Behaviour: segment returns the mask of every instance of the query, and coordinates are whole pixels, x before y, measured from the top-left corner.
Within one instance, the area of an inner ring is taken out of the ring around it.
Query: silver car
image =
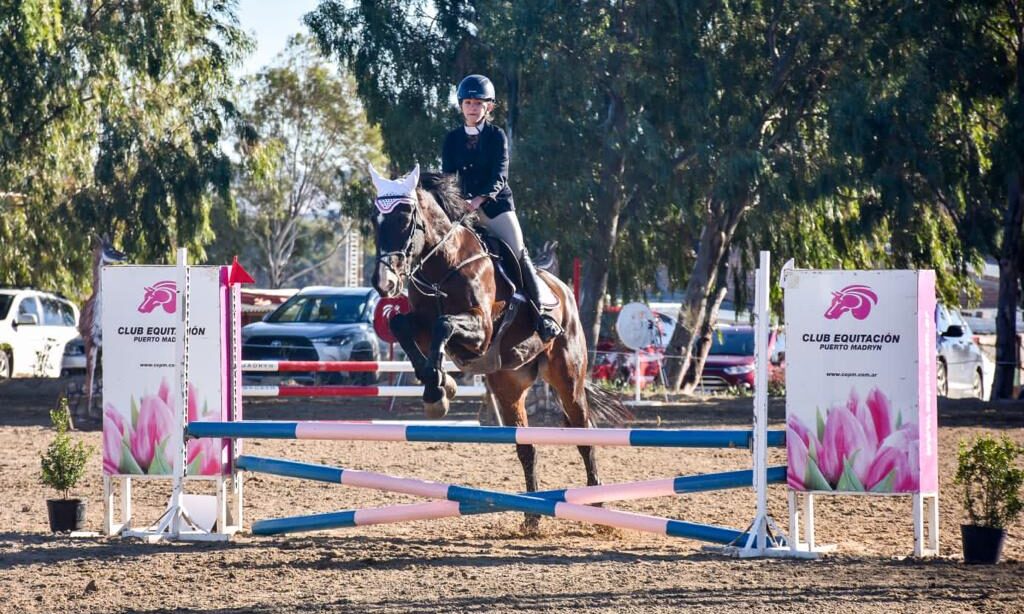
[[[992,383],[985,380],[987,370],[983,353],[973,338],[971,329],[958,310],[939,304],[936,309],[937,353],[937,395],[958,398],[985,398],[987,389]]]
[[[379,299],[377,292],[370,288],[309,287],[302,290],[260,321],[246,326],[242,329],[242,354],[244,360],[321,361],[378,361],[381,355],[382,344],[374,331],[372,322],[374,309]],[[370,383],[376,379],[373,373],[361,373],[349,378],[339,373],[294,374],[297,379],[321,383],[339,383],[350,379],[360,383]]]

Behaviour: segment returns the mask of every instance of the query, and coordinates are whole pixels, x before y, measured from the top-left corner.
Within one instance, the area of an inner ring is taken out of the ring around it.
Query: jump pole
[[[242,391],[243,397],[344,397],[348,398],[361,397],[418,397],[422,395],[422,388],[411,386],[351,386],[339,385],[317,386],[288,386],[261,385],[243,387]],[[487,395],[487,389],[483,386],[468,386],[459,388],[459,397],[481,397]]]
[[[423,503],[387,506],[256,521],[253,525],[253,533],[266,535],[421,520],[435,520],[441,518],[509,511],[492,505],[470,505],[445,500]],[[749,487],[752,483],[752,469],[728,472],[625,483],[524,493],[518,493],[525,496],[584,505],[735,488]],[[238,459],[237,466],[239,470],[360,487],[350,479],[360,473],[334,467],[273,458],[243,456]],[[786,481],[786,466],[768,468],[768,482],[781,483]]]
[[[367,441],[565,445],[584,445],[648,447],[721,448],[753,448],[756,432],[744,430],[592,429],[536,427],[477,427],[410,425],[357,424],[333,422],[247,421],[225,422],[206,422],[198,421],[188,424],[187,435],[197,438],[245,438]],[[773,430],[765,438],[765,445],[780,447],[785,443],[785,431]]]
[[[400,478],[378,473],[327,467],[337,471],[340,482],[344,485],[445,500],[462,504],[471,504],[496,507],[504,511],[531,513],[619,528],[725,544],[741,541],[745,536],[741,531],[724,527],[694,523],[654,516],[601,508],[532,496],[427,481],[410,478]],[[304,522],[324,522],[323,514],[320,518],[278,519],[261,523],[260,531],[253,527],[254,533],[267,534],[293,531]],[[336,520],[344,522],[348,515],[342,511]],[[354,523],[355,511],[350,515]]]
[[[415,371],[409,362],[401,361],[283,361],[261,360],[241,360],[240,365],[241,370],[247,372],[360,372],[389,373],[410,373]],[[451,361],[444,361],[441,368],[446,371],[459,371],[458,367]]]

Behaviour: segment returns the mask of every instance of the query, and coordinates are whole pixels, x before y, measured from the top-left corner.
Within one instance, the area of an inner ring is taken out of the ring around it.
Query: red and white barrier
[[[407,361],[286,361],[242,360],[240,367],[243,372],[353,372],[394,373],[410,373],[414,371],[412,365]],[[442,368],[446,371],[459,371],[458,367],[450,361],[444,361]]]
[[[262,385],[258,386],[243,386],[242,391],[242,397],[418,397],[422,395],[423,389],[418,386],[347,386],[341,385],[319,386],[287,386]],[[464,386],[459,388],[458,397],[481,397],[487,395],[487,389],[483,386]]]

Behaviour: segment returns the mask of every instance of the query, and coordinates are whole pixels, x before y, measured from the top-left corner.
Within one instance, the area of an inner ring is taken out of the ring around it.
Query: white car
[[[939,303],[936,307],[937,387],[937,395],[954,398],[972,398],[987,399],[991,386],[991,379],[986,379],[990,370],[985,363],[984,354],[975,341],[970,327],[958,310]]]
[[[77,326],[79,315],[78,308],[71,302],[52,294],[29,289],[0,289],[0,379],[11,377],[60,377],[62,360],[66,344],[78,335]]]

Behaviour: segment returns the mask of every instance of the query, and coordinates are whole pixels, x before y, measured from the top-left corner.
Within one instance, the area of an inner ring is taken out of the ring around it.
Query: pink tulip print
[[[919,488],[918,457],[918,432],[915,423],[903,423],[902,414],[893,408],[888,397],[877,388],[872,390],[863,402],[852,389],[846,404],[830,407],[823,417],[819,409],[814,426],[805,424],[792,415],[787,423],[788,482],[791,488],[802,491],[851,491],[889,493],[894,492],[916,492]]]
[[[103,451],[103,467],[106,474],[118,474],[172,475],[175,457],[178,452],[176,435],[182,431],[176,419],[168,381],[164,378],[155,394],[143,394],[137,403],[133,396],[127,415],[108,402],[104,408]],[[188,442],[186,463],[188,475],[215,475],[221,471],[222,443],[219,439]],[[199,410],[199,396],[194,386],[189,383],[188,420],[218,419],[210,416],[206,404]]]

